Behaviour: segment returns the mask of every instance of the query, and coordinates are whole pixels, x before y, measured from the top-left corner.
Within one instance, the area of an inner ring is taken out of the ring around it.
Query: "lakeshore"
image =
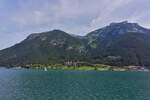
[[[92,70],[101,71],[150,71],[150,69],[148,67],[136,66],[121,66],[123,67],[117,66],[113,66],[101,64],[96,64],[92,66],[85,66],[87,65],[83,66],[68,66],[60,64],[55,64],[51,65],[53,64],[48,65],[40,64],[31,64],[22,66],[16,67],[13,68],[17,69],[25,68],[30,69],[41,69],[45,70],[46,67],[46,70],[75,70],[88,71]]]

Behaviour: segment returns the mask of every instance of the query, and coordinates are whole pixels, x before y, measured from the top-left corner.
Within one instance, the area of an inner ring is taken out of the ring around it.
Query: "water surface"
[[[148,72],[108,72],[86,71],[67,71],[53,70],[45,72],[46,71],[38,70],[29,70],[23,69],[19,70],[9,69],[2,69],[1,67],[0,72],[0,100],[150,100],[150,73]]]

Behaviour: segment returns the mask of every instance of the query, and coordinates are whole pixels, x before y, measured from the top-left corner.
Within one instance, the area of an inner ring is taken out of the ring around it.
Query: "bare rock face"
[[[32,40],[40,36],[40,34],[34,33],[30,35],[27,37],[27,40]]]

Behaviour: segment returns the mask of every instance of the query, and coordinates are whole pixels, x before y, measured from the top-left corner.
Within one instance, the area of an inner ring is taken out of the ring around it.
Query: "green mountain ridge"
[[[89,33],[85,36],[78,36],[72,35],[60,30],[54,30],[52,31],[29,35],[26,39],[19,43],[9,48],[0,51],[0,65],[3,66],[17,66],[29,64],[63,64],[67,61],[71,61],[86,62],[93,64],[105,64],[119,66],[133,65],[140,66],[149,66],[150,64],[150,34],[150,29],[147,29],[140,26],[136,23],[121,22],[119,23],[111,23],[111,24],[107,26]]]

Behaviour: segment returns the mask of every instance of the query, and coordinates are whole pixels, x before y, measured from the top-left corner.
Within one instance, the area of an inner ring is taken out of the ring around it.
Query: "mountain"
[[[0,51],[0,65],[7,66],[17,66],[29,64],[56,64],[63,63],[69,60],[75,61],[79,61],[91,63],[97,63],[113,65],[122,66],[128,65],[132,65],[149,66],[150,64],[150,29],[147,29],[141,26],[136,23],[130,23],[126,21],[118,23],[111,23],[111,24],[107,26],[91,32],[89,33],[85,36],[78,36],[71,34],[69,34],[63,31],[59,30],[55,30],[47,32],[31,34],[24,40],[20,43],[13,46]]]
[[[86,39],[83,39],[72,36],[67,33],[60,30],[54,30],[52,31],[35,34],[32,34],[30,35],[24,40],[22,42],[11,47],[0,51],[0,64],[3,65],[20,65],[41,63],[41,64],[50,63],[61,63],[69,59],[75,59],[80,57],[81,60],[84,56],[86,52],[85,48],[86,44]]]
[[[111,23],[110,25],[92,32],[91,32],[85,36],[89,39],[88,43],[91,47],[90,51],[89,52],[90,55],[95,62],[96,63],[104,63],[114,65],[132,65],[149,66],[150,64],[150,29],[147,29],[140,26],[136,23],[130,23],[126,21],[118,23]]]

